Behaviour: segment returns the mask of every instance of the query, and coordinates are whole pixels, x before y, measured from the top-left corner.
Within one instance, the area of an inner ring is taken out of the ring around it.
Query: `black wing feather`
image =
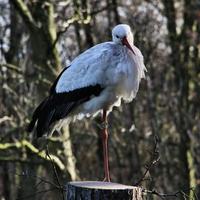
[[[56,93],[55,88],[59,78],[57,78],[50,90],[50,96],[45,99],[36,109],[33,115],[32,120],[28,126],[28,130],[30,133],[33,129],[36,122],[37,122],[37,136],[40,137],[46,132],[48,131],[51,124],[61,119],[66,118],[69,113],[75,108],[84,102],[88,101],[92,95],[97,96],[102,92],[103,88],[100,84],[97,84],[93,86],[83,87],[85,88],[76,89],[72,91],[60,93]],[[59,77],[61,76],[61,74],[65,71],[62,71]]]
[[[43,109],[44,108],[46,103],[48,100],[48,98],[47,98],[43,100],[35,110],[33,114],[32,119],[27,128],[27,131],[30,132],[32,131],[35,125],[35,124],[39,117],[40,113]]]

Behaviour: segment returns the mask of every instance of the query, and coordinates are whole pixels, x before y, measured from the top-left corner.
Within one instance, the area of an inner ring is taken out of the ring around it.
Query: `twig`
[[[89,15],[93,16],[104,11],[112,8],[113,6],[114,8],[113,3],[108,3],[107,5],[99,9],[95,10],[94,11],[89,13]]]
[[[75,15],[73,16],[67,20],[68,21],[64,24],[66,24],[63,30],[59,31],[57,34],[57,36],[52,46],[52,48],[54,48],[60,38],[62,34],[66,32],[70,26],[71,25],[75,23],[75,22],[79,22],[80,19],[81,21],[81,17],[77,15]],[[112,4],[111,3],[106,6],[100,9],[94,11],[90,13],[88,13],[88,16],[93,16],[108,9],[112,7]]]
[[[73,16],[72,18],[68,19],[66,23],[65,22],[66,25],[63,30],[62,30],[58,32],[57,31],[57,36],[52,46],[52,49],[54,49],[56,45],[62,34],[63,34],[67,31],[70,26],[71,25],[76,22],[79,21],[79,17],[77,16]]]
[[[16,176],[28,177],[34,179],[39,179],[40,181],[40,183],[45,183],[50,185],[57,189],[60,189],[60,186],[59,186],[54,183],[39,176],[34,175],[22,174],[17,174],[15,173]]]
[[[23,197],[19,199],[16,200],[19,200],[28,199],[36,195],[37,194],[45,193],[51,191],[55,190],[56,189],[58,188],[51,188],[49,189],[43,190],[35,192],[34,193]]]
[[[133,185],[137,186],[146,179],[147,178],[145,178],[147,174],[150,170],[159,160],[160,159],[159,154],[158,142],[159,140],[157,136],[155,136],[155,142],[152,155],[151,158],[151,160],[149,164],[145,166],[146,169],[142,176],[139,180],[140,181],[138,181]]]
[[[50,159],[54,174],[56,178],[57,184],[58,184],[60,189],[62,193],[62,196],[63,200],[66,199],[64,197],[64,193],[63,186],[61,186],[58,175],[55,165],[51,157],[50,157],[48,145],[47,143],[46,150],[46,154],[48,158],[49,156],[49,160]]]
[[[65,194],[64,193],[64,191],[65,191],[61,185],[60,186],[60,182],[59,185],[58,185],[50,181],[45,179],[42,177],[34,175],[30,175],[26,173],[20,174],[16,174],[15,172],[15,175],[24,177],[28,177],[34,179],[38,179],[40,180],[39,183],[38,182],[35,186],[36,189],[40,184],[44,183],[48,184],[52,186],[52,188],[46,190],[36,191],[35,193],[25,196],[21,198],[20,199],[20,200],[23,199],[27,199],[32,197],[37,194],[44,193],[57,189],[58,190],[62,190],[62,194]],[[54,167],[55,170],[55,166],[53,162],[50,163],[53,163]],[[50,157],[51,158],[49,154],[48,152],[48,157]],[[62,195],[62,196],[64,200],[64,196]],[[57,175],[57,172],[56,173]]]
[[[185,200],[185,196],[188,200],[189,196],[182,190],[180,190],[173,193],[162,193],[155,190],[151,190],[143,189],[142,191],[143,193],[155,195],[161,198],[161,199],[165,199],[169,197],[174,197],[178,198],[180,194],[181,196],[182,194],[182,198],[183,196]],[[190,191],[190,190],[194,191],[194,188],[189,188],[188,191]],[[199,198],[195,199],[198,200],[198,199]]]
[[[33,187],[37,189],[39,185],[40,186],[43,182],[41,179],[37,184],[33,185],[35,186]]]

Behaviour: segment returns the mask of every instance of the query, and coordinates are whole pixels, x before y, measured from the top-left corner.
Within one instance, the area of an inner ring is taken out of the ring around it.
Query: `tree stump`
[[[67,199],[65,200],[142,200],[142,192],[141,188],[137,187],[124,185],[116,183],[107,182],[91,181],[84,181],[82,182],[69,182],[67,186]]]

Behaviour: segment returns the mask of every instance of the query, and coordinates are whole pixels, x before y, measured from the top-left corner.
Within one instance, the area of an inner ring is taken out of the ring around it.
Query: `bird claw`
[[[104,177],[103,182],[111,182],[110,178]]]

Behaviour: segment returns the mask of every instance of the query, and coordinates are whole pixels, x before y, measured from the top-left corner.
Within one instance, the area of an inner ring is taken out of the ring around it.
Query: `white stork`
[[[107,141],[108,137],[107,126],[107,116],[114,106],[120,106],[122,98],[126,102],[130,102],[136,96],[141,78],[145,77],[145,68],[142,55],[140,51],[133,43],[133,35],[129,26],[125,24],[118,24],[112,31],[112,41],[101,43],[87,50],[74,59],[68,67],[64,68],[50,89],[49,96],[42,101],[40,105],[36,108],[31,121],[28,127],[29,132],[33,130],[36,122],[37,122],[36,128],[37,136],[40,137],[49,132],[50,125],[66,118],[68,123],[77,119],[80,119],[85,116],[95,115],[101,111],[102,111],[102,130],[103,150],[105,181],[110,181],[108,158],[108,154]]]

